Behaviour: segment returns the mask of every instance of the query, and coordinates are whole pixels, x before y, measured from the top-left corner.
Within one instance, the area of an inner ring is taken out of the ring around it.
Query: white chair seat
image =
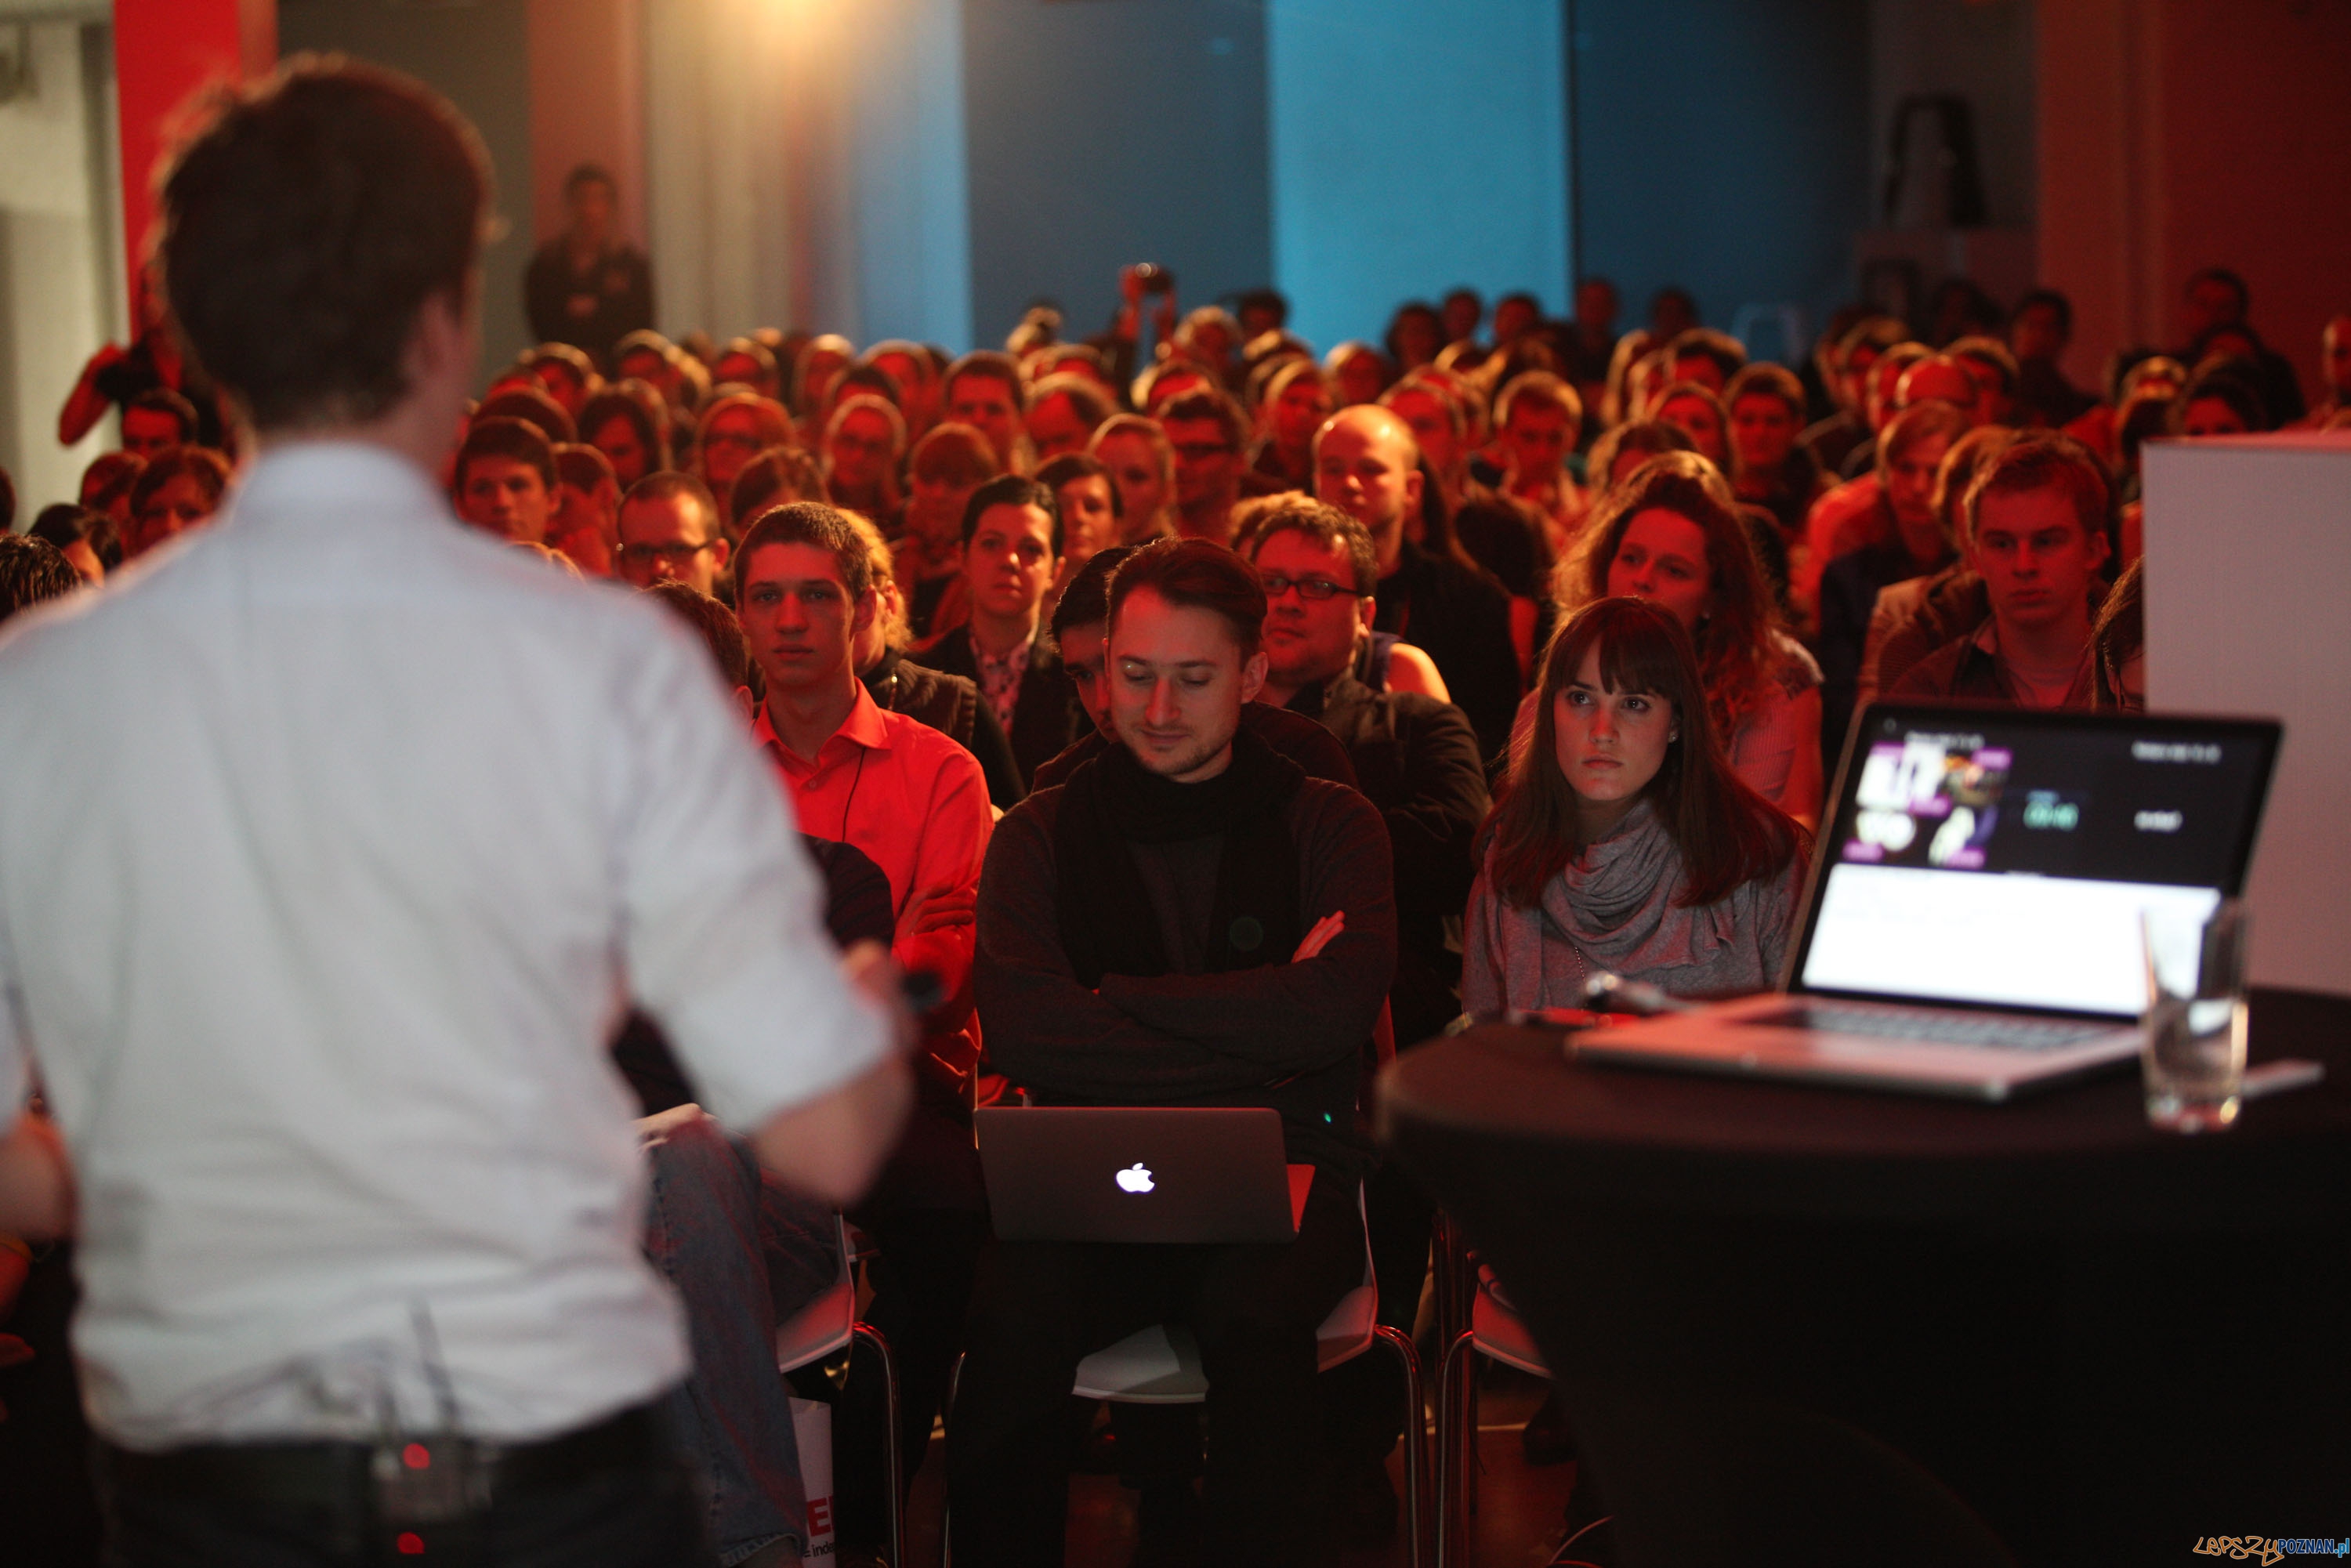
[[[855,1322],[855,1284],[845,1275],[826,1289],[823,1294],[776,1329],[775,1343],[778,1368],[789,1372],[831,1355],[851,1343]]]
[[[1471,1307],[1471,1331],[1477,1350],[1490,1358],[1536,1376],[1548,1378],[1550,1375],[1532,1337],[1522,1321],[1482,1278]]]
[[[1198,1403],[1206,1398],[1208,1385],[1196,1340],[1186,1325],[1154,1324],[1086,1357],[1079,1365],[1073,1387],[1076,1397],[1142,1404]],[[1371,1343],[1377,1312],[1377,1291],[1370,1284],[1349,1290],[1317,1330],[1318,1371],[1325,1371],[1362,1353]]]

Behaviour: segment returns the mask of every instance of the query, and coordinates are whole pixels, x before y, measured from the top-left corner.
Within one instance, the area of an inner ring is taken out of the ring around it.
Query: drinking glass
[[[2246,1055],[2245,998],[2247,915],[2241,902],[2231,898],[2207,911],[2153,907],[2141,914],[2147,977],[2147,1000],[2143,1020],[2142,1066],[2146,1109],[2150,1124],[2160,1130],[2191,1133],[2226,1129],[2238,1115]]]

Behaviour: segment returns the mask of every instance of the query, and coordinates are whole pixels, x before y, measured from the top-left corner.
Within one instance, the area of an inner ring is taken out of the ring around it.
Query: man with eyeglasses
[[[1396,960],[1388,992],[1395,1044],[1404,1049],[1437,1036],[1459,1011],[1461,915],[1476,871],[1471,841],[1490,804],[1476,733],[1460,708],[1417,693],[1371,690],[1351,674],[1358,641],[1368,632],[1378,579],[1375,546],[1365,526],[1338,508],[1300,497],[1263,517],[1240,551],[1255,564],[1268,601],[1262,638],[1269,666],[1260,700],[1319,721],[1345,747],[1359,789],[1383,814],[1392,850],[1397,923]],[[1395,1504],[1384,1460],[1400,1433],[1393,1416],[1400,1393],[1384,1385],[1394,1374],[1365,1360],[1332,1375],[1330,1430],[1343,1451],[1333,1456],[1344,1524],[1370,1542],[1392,1531]],[[1426,1270],[1432,1205],[1401,1173],[1384,1166],[1368,1184],[1367,1204],[1384,1322],[1410,1333]]]
[[[695,476],[676,471],[660,471],[647,476],[630,487],[620,510],[618,566],[621,578],[640,589],[664,579],[682,581],[705,594],[726,601],[729,596],[719,590],[729,558],[729,544],[719,528],[716,505],[707,487]]]

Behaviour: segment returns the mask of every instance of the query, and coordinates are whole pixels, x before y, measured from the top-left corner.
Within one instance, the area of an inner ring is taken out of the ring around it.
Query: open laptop
[[[976,1112],[977,1143],[996,1234],[1001,1239],[1173,1243],[1286,1242],[1294,1239],[1311,1167],[1286,1165],[1280,1116],[1270,1108],[997,1107]]]
[[[1876,704],[1853,725],[1780,991],[1591,1030],[1572,1039],[1579,1058],[2000,1100],[2136,1056],[2146,984],[2139,911],[2163,905],[2201,914],[2242,888],[2282,731],[2275,722]]]

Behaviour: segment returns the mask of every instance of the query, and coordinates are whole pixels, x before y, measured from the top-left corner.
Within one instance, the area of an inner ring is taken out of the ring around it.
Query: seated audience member
[[[2236,368],[2244,361],[2224,361],[2199,372],[2171,403],[2167,434],[2189,437],[2250,434],[2271,428],[2266,412],[2250,378]]]
[[[462,521],[518,544],[545,545],[558,478],[552,444],[538,427],[518,418],[496,416],[474,420],[457,453],[453,468],[453,505]]]
[[[1115,412],[1113,402],[1095,379],[1077,373],[1063,373],[1040,379],[1031,387],[1025,428],[1037,462],[1041,465],[1063,456],[1085,454],[1096,429]]]
[[[1053,492],[1062,522],[1064,538],[1061,573],[1049,595],[1048,614],[1052,596],[1096,553],[1119,542],[1123,513],[1121,493],[1104,464],[1081,451],[1054,457],[1040,465],[1036,478]]]
[[[921,345],[904,340],[887,340],[870,346],[855,361],[852,370],[874,370],[884,375],[896,390],[895,402],[906,418],[910,440],[917,442],[943,419],[944,392],[939,367]]]
[[[2020,423],[2031,427],[2059,429],[2085,413],[2097,401],[2071,383],[2061,365],[2071,340],[2073,315],[2071,301],[2063,292],[2039,287],[2022,297],[2010,320],[2008,346],[2016,361],[2018,380],[2017,410]]]
[[[795,501],[827,501],[828,494],[818,458],[799,446],[778,445],[762,451],[739,471],[728,494],[726,515],[734,521],[735,530],[768,507]]]
[[[2278,424],[2292,424],[2306,412],[2298,379],[2290,361],[2262,345],[2249,324],[2250,293],[2244,279],[2233,271],[2218,267],[2202,268],[2190,276],[2184,290],[2181,319],[2184,340],[2195,346],[2184,358],[2193,367],[2202,359],[2204,347],[2218,329],[2239,328],[2252,351],[2253,386],[2270,419]]]
[[[130,494],[145,467],[144,460],[125,452],[104,453],[92,459],[81,476],[77,498],[82,507],[107,516],[116,528],[117,548],[131,530]],[[108,563],[110,570],[120,561],[119,554],[115,561]]]
[[[1521,657],[1521,677],[1531,666],[1531,652],[1547,630],[1550,578],[1555,565],[1555,548],[1547,517],[1531,503],[1505,494],[1475,475],[1470,462],[1469,413],[1464,394],[1448,381],[1430,372],[1419,372],[1389,389],[1377,402],[1405,421],[1419,447],[1426,475],[1422,511],[1442,511],[1454,539],[1471,561],[1494,576],[1510,596],[1513,642]],[[1430,663],[1426,673],[1437,684],[1409,683],[1412,687],[1449,701]]]
[[[1336,345],[1324,358],[1323,368],[1339,404],[1343,407],[1378,401],[1396,378],[1394,369],[1384,355],[1368,342],[1351,340]]]
[[[1586,1006],[1584,982],[1604,971],[1692,999],[1754,992],[1774,985],[1792,929],[1807,855],[1802,828],[1749,788],[1729,764],[1715,736],[1695,650],[1681,622],[1656,602],[1614,596],[1585,606],[1564,626],[1544,658],[1533,729],[1515,752],[1467,914],[1462,999],[1468,1013]]]
[[[1395,958],[1387,841],[1375,810],[1354,791],[1310,778],[1241,727],[1242,709],[1262,683],[1264,598],[1252,572],[1221,546],[1190,539],[1145,548],[1119,566],[1108,619],[1115,745],[1006,816],[991,846],[979,899],[977,984],[997,1065],[1045,1104],[1263,1104],[1281,1112],[1291,1161],[1316,1166],[1296,1239],[1278,1246],[1129,1246],[996,1241],[972,1296],[966,1359],[947,1448],[953,1552],[964,1568],[1061,1562],[1067,1499],[1066,1406],[1082,1356],[1154,1322],[1187,1324],[1199,1344],[1208,1381],[1203,1538],[1237,1563],[1306,1563],[1322,1546],[1315,1329],[1363,1271],[1364,1234],[1354,1190],[1372,1166],[1357,1113],[1362,1061]]]
[[[2340,412],[2351,408],[2351,314],[2341,314],[2330,319],[2323,331],[2321,344],[2321,367],[2326,390],[2296,428],[2327,429]]]
[[[1653,457],[1596,507],[1591,526],[1561,575],[1563,613],[1605,598],[1633,596],[1658,602],[1679,622],[1696,646],[1709,716],[1727,763],[1750,788],[1808,826],[1817,815],[1821,787],[1819,673],[1809,655],[1778,626],[1752,543],[1719,475],[1693,454]]]
[[[619,545],[618,518],[621,493],[609,461],[593,446],[574,443],[555,447],[558,485],[547,542],[590,576],[608,578],[613,576],[615,557]]]
[[[912,654],[916,663],[974,680],[996,719],[1008,734],[1024,790],[1037,766],[1062,751],[1075,736],[1073,696],[1042,620],[1041,604],[1060,569],[1064,527],[1051,489],[1035,480],[1008,474],[978,488],[967,506],[962,529],[969,619]]]
[[[880,396],[862,394],[843,399],[834,409],[822,432],[820,448],[827,495],[833,505],[862,513],[886,529],[897,524],[904,506],[897,477],[898,464],[905,453],[905,422],[896,407]]]
[[[668,413],[656,391],[643,381],[622,381],[610,385],[588,400],[579,415],[578,427],[582,439],[603,454],[612,467],[615,482],[624,491],[648,474],[669,467]]]
[[[1901,382],[1911,368],[1932,356],[1932,351],[1921,343],[1907,340],[1885,350],[1874,363],[1867,382],[1865,402],[1868,430],[1862,440],[1849,452],[1838,470],[1844,478],[1865,476],[1875,469],[1876,435],[1906,404],[1901,394]],[[1972,400],[1973,380],[1968,377],[1963,382],[1946,381],[1955,403]],[[1952,365],[1953,373],[1964,378],[1964,371]]]
[[[1402,374],[1433,363],[1447,341],[1439,312],[1424,301],[1415,300],[1399,307],[1392,317],[1383,340],[1386,354]],[[1498,307],[1497,344],[1500,346],[1500,319]]]
[[[1992,456],[1961,502],[1967,562],[1983,581],[1991,612],[1981,623],[1913,666],[1890,691],[1896,697],[1958,697],[2041,708],[2089,707],[2095,694],[2088,636],[2110,553],[2106,479],[2095,458],[2070,438],[2043,433],[2023,434]]]
[[[827,333],[814,336],[799,347],[793,362],[789,405],[801,421],[809,446],[819,446],[832,403],[831,390],[834,382],[856,360],[855,349],[846,337]]]
[[[1683,428],[1654,419],[1623,423],[1604,433],[1594,443],[1588,456],[1587,470],[1594,497],[1623,483],[1651,457],[1671,452],[1696,452],[1695,444]]]
[[[995,450],[999,472],[1025,475],[1033,471],[1036,456],[1025,426],[1029,395],[1016,361],[1002,352],[982,350],[963,356],[949,369],[945,381],[945,418],[979,430]]]
[[[27,533],[48,542],[72,565],[84,582],[93,586],[104,581],[110,555],[118,566],[121,558],[120,545],[110,517],[75,504],[60,502],[42,509]]]
[[[2144,558],[2133,559],[2102,601],[2091,632],[2092,653],[2096,668],[2096,706],[2101,708],[2126,712],[2143,712],[2147,706],[2143,608]]]
[[[691,467],[715,497],[729,497],[735,477],[758,454],[771,447],[792,445],[793,433],[789,417],[779,402],[753,393],[739,392],[716,397],[705,406],[696,423],[690,455]],[[722,527],[736,522],[721,511]]]
[[[1186,358],[1171,355],[1144,370],[1134,379],[1129,402],[1146,416],[1158,418],[1165,404],[1179,397],[1204,391],[1221,391],[1219,378],[1209,369]]]
[[[1238,405],[1223,392],[1205,389],[1175,398],[1161,409],[1159,418],[1174,455],[1175,526],[1179,536],[1227,545],[1231,538],[1233,507],[1244,495],[1280,487],[1247,485],[1246,422]]]
[[[1604,390],[1616,342],[1615,324],[1621,309],[1621,296],[1613,282],[1604,277],[1592,276],[1579,280],[1574,296],[1572,331],[1568,343],[1568,361],[1562,370],[1581,391],[1588,405],[1596,402]]]
[[[647,476],[630,488],[619,508],[619,576],[641,589],[664,580],[678,580],[705,595],[725,600],[719,592],[731,556],[729,542],[720,527],[716,504],[701,480],[687,473],[665,471]]]
[[[1097,429],[1087,452],[1104,465],[1119,491],[1121,525],[1117,542],[1129,546],[1175,535],[1175,453],[1166,433],[1157,421],[1136,414],[1115,414]]]
[[[1073,693],[1089,725],[1088,731],[1058,757],[1039,767],[1032,779],[1033,791],[1060,786],[1078,768],[1102,753],[1115,734],[1106,663],[1109,589],[1117,567],[1142,547],[1116,546],[1099,553],[1089,565],[1073,575],[1055,607],[1050,627]],[[1313,720],[1265,703],[1261,697],[1244,706],[1241,723],[1280,754],[1297,763],[1309,776],[1354,787],[1356,779],[1344,749],[1327,729]]]
[[[1958,361],[1974,382],[1976,396],[1970,409],[1970,422],[1974,426],[2015,424],[2021,371],[2014,357],[1998,339],[1974,335],[1953,341],[1944,352]]]
[[[537,427],[550,444],[567,443],[577,439],[577,426],[569,414],[538,385],[535,378],[527,378],[516,383],[492,389],[472,414],[475,421],[496,417],[517,418]]]
[[[523,351],[517,361],[575,423],[579,421],[588,400],[602,389],[602,379],[589,355],[571,344],[550,340]]]
[[[172,446],[198,444],[201,427],[196,407],[186,396],[167,387],[155,386],[137,394],[123,409],[121,418],[122,450],[146,460]]]
[[[1269,381],[1259,410],[1261,433],[1249,461],[1253,472],[1277,483],[1284,489],[1303,490],[1311,484],[1313,434],[1337,404],[1329,381],[1312,359],[1299,359],[1282,364]]]
[[[767,687],[752,737],[768,751],[804,831],[847,843],[880,867],[889,881],[897,932],[892,953],[907,971],[934,974],[945,999],[925,1018],[917,1108],[880,1179],[852,1217],[881,1243],[868,1316],[886,1335],[899,1367],[904,1474],[915,1474],[943,1401],[977,1246],[987,1225],[966,1104],[980,1052],[971,985],[973,897],[993,823],[980,768],[969,752],[914,717],[881,709],[852,671],[852,644],[878,612],[868,543],[847,516],[821,503],[797,503],[766,512],[745,532],[737,577],[744,631]],[[845,1466],[836,1473],[843,1536],[857,1545],[878,1540],[883,1508],[872,1487]],[[882,1439],[877,1407],[850,1404],[841,1451],[869,1453]],[[870,1421],[874,1429],[861,1448],[856,1431]]]
[[[721,385],[737,385],[781,405],[785,390],[774,350],[752,337],[737,337],[722,347],[711,367],[715,382]]]
[[[1792,546],[1802,539],[1806,514],[1829,483],[1813,454],[1798,443],[1807,408],[1802,385],[1792,372],[1776,364],[1761,362],[1750,365],[1733,378],[1724,396],[1729,424],[1734,493],[1741,502],[1761,507],[1771,514],[1785,543]]]
[[[1989,610],[1981,582],[1959,552],[1962,528],[1959,509],[1967,491],[1990,458],[2011,440],[2016,432],[2000,427],[1980,427],[1961,434],[1948,449],[1934,481],[1933,507],[1938,527],[1954,554],[1945,565],[1932,573],[1891,583],[1879,590],[1868,619],[1856,679],[1853,711],[1859,712],[1928,654],[1980,622]]]
[[[981,767],[991,804],[1000,811],[1019,802],[1024,791],[1007,736],[973,680],[916,664],[907,655],[913,641],[907,622],[904,597],[893,576],[893,550],[872,522],[856,513],[844,512],[873,562],[876,612],[870,623],[857,628],[852,640],[852,664],[870,695],[883,711],[903,713],[938,731],[971,752]]]
[[[168,322],[166,307],[160,290],[151,286],[144,269],[133,281],[133,307],[140,331],[128,350],[110,341],[101,345],[86,363],[59,413],[57,431],[58,444],[71,446],[85,438],[111,405],[128,411],[144,392],[159,388],[182,396],[198,421],[190,439],[178,444],[224,447],[228,433],[217,391],[204,371],[182,353],[178,339]],[[125,448],[129,450],[129,431],[125,429]]]
[[[1732,471],[1728,415],[1719,397],[1703,383],[1683,381],[1667,386],[1651,404],[1650,417],[1677,426],[1689,434],[1695,450],[1728,477]]]
[[[1327,421],[1316,437],[1316,498],[1353,517],[1373,538],[1379,570],[1374,632],[1392,632],[1422,648],[1433,661],[1453,699],[1470,718],[1487,757],[1497,756],[1506,742],[1520,685],[1507,594],[1499,583],[1462,559],[1425,549],[1405,537],[1406,517],[1422,509],[1425,482],[1411,430],[1391,411],[1374,405],[1343,409]]]
[[[1883,449],[1886,431],[1898,415],[1924,403],[1942,403],[1960,413],[1962,429],[1978,424],[1975,382],[1959,361],[1948,356],[1934,356],[1916,361],[1898,378],[1893,409],[1876,437],[1863,449],[1870,455],[1871,471],[1850,479],[1822,496],[1807,517],[1802,547],[1792,557],[1792,596],[1801,613],[1811,615],[1816,608],[1819,575],[1830,562],[1862,545],[1886,540],[1892,532],[1887,497],[1887,468]]]
[[[1234,379],[1238,352],[1246,340],[1238,320],[1220,307],[1215,305],[1196,307],[1186,315],[1172,339],[1171,350],[1210,371],[1220,387],[1229,386]]]
[[[959,622],[967,608],[957,589],[961,579],[963,515],[973,492],[1005,471],[993,445],[979,430],[959,422],[935,425],[915,444],[909,463],[911,493],[904,513],[904,531],[895,542],[898,582],[906,598],[910,620],[918,639],[927,639]]]
[[[1840,475],[1854,448],[1865,442],[1873,432],[1869,408],[1869,390],[1879,356],[1908,339],[1907,328],[1893,318],[1873,314],[1853,324],[1837,342],[1831,366],[1824,368],[1824,380],[1838,406],[1835,413],[1806,428],[1799,443],[1813,454],[1826,476]]]
[[[1461,287],[1449,291],[1440,303],[1439,310],[1448,344],[1474,339],[1486,313],[1484,300],[1474,288]]]
[[[1880,442],[1883,520],[1872,527],[1876,538],[1834,559],[1820,576],[1816,648],[1823,674],[1823,754],[1831,765],[1840,754],[1846,726],[1853,711],[1869,622],[1882,588],[1938,571],[1955,556],[1936,504],[1938,475],[1954,443],[1969,435],[1964,416],[1938,402],[1904,411],[1887,429]]]
[[[122,540],[125,559],[146,553],[180,533],[209,522],[220,507],[231,476],[227,462],[217,451],[202,445],[167,448],[145,464],[127,497],[131,520]]]
[[[1506,294],[1497,300],[1492,312],[1492,331],[1496,350],[1507,350],[1541,327],[1544,317],[1540,300],[1534,294],[1521,290]]]
[[[22,535],[0,530],[0,623],[40,602],[67,596],[85,586],[85,577],[51,541],[35,535]],[[0,1302],[0,1321],[5,1321],[5,1302]]]
[[[1581,402],[1573,386],[1557,375],[1534,371],[1504,385],[1494,406],[1496,432],[1491,452],[1502,469],[1497,489],[1533,508],[1543,521],[1549,555],[1563,553],[1575,537],[1588,501],[1568,465],[1579,444],[1582,423]]]
[[[1730,381],[1748,362],[1744,347],[1726,333],[1693,325],[1667,340],[1664,352],[1667,385],[1694,380],[1719,397]]]

